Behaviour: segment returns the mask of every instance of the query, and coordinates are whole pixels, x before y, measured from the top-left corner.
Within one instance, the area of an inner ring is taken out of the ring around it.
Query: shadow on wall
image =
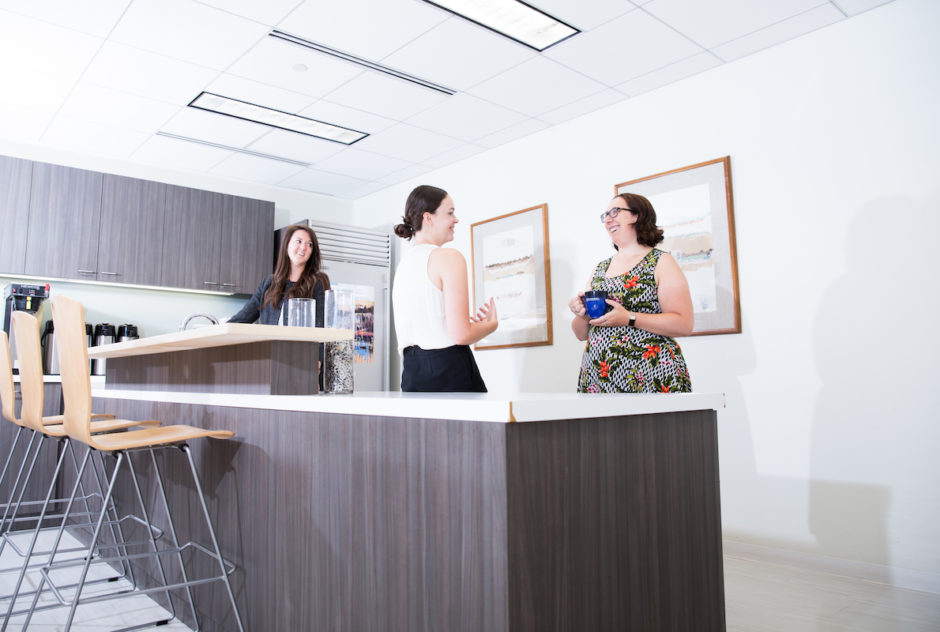
[[[940,350],[936,325],[937,293],[928,280],[929,270],[936,270],[937,209],[940,195],[934,193],[932,201],[897,197],[876,200],[861,208],[846,232],[847,272],[828,287],[819,304],[813,331],[816,365],[822,384],[814,413],[811,444],[810,527],[822,555],[938,574],[940,557],[934,530],[940,515],[935,494],[940,475],[935,453],[940,437],[935,418],[940,402],[936,385],[936,359]]]

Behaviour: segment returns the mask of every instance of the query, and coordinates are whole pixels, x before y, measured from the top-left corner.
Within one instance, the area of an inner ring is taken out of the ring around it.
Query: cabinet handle
[[[225,286],[233,287],[237,286],[237,284],[231,283],[223,283],[220,285]]]
[[[99,274],[106,275],[117,276],[121,274],[116,272],[111,272],[103,271],[101,272],[99,272]]]
[[[97,272],[93,270],[88,270],[78,269],[77,272],[81,274],[96,274]]]
[[[204,281],[204,285],[219,285],[219,283],[218,282],[214,282]]]

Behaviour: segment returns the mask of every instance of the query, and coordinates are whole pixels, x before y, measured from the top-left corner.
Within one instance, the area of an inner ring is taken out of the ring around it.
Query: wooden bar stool
[[[8,617],[14,613],[14,604],[24,577],[35,554],[35,544],[45,521],[60,518],[65,519],[65,514],[49,515],[49,508],[53,503],[75,503],[76,495],[63,499],[52,499],[67,454],[71,457],[76,476],[75,492],[82,492],[76,499],[85,504],[85,512],[72,517],[92,516],[87,502],[93,495],[104,500],[104,492],[95,470],[95,481],[98,487],[98,494],[86,494],[72,444],[62,424],[63,416],[43,417],[44,392],[38,319],[25,312],[13,312],[13,326],[17,338],[20,364],[20,386],[22,401],[20,416],[13,421],[39,438],[35,448],[23,458],[30,463],[17,493],[15,486],[11,494],[12,515],[8,523],[12,526],[17,520],[17,510],[26,505],[42,505],[38,515],[21,518],[36,523],[30,545],[26,551],[20,550],[12,541],[12,529],[0,534],[0,553],[9,544],[24,560],[21,566],[0,570],[0,572],[20,571],[20,576],[13,593],[9,596]],[[44,500],[23,502],[23,497],[34,471],[39,454],[44,444],[59,446],[57,464]],[[140,422],[115,419],[113,415],[95,415],[98,419],[90,424],[91,432],[113,432],[125,429],[159,425],[157,421]],[[112,502],[104,506],[114,518],[106,523],[116,547],[124,547],[121,523]],[[119,578],[130,571],[130,564],[124,564],[124,573]],[[0,362],[4,354],[9,359],[8,350],[6,354],[0,353]],[[86,525],[78,524],[72,526],[93,526],[90,522]]]
[[[113,495],[117,478],[126,462],[141,510],[147,522],[151,522],[130,454],[142,451],[149,452],[163,509],[166,514],[166,533],[172,539],[163,550],[157,550],[156,541],[151,537],[152,551],[128,556],[133,559],[175,557],[183,580],[169,585],[160,565],[163,585],[137,590],[134,594],[159,592],[169,594],[170,590],[184,589],[198,629],[198,620],[191,590],[191,586],[220,581],[224,584],[238,631],[244,629],[229,578],[235,567],[222,557],[188,441],[205,437],[221,439],[232,437],[234,433],[226,430],[207,430],[185,425],[162,426],[117,433],[92,434],[91,422],[91,393],[83,312],[80,302],[61,296],[52,298],[52,311],[56,332],[65,407],[63,428],[71,439],[86,444],[93,450],[113,455],[116,461],[105,495],[105,503],[96,524],[85,560],[56,562],[54,549],[43,571],[40,583],[33,602],[35,606],[45,583],[61,602],[66,603],[52,580],[52,573],[61,568],[81,566],[81,573],[63,630],[70,630],[78,604],[104,600],[128,594],[118,593],[82,598],[82,590],[92,559],[91,553],[100,536],[106,508]],[[189,468],[211,541],[211,549],[191,541],[180,546],[154,449],[179,449],[187,456]],[[181,552],[185,550],[210,557],[218,569],[218,575],[189,579]],[[66,520],[71,506],[65,510]],[[59,535],[66,525],[64,520]]]
[[[16,518],[16,511],[42,505],[43,500],[14,501],[17,489],[24,492],[29,483],[29,475],[26,471],[31,454],[37,454],[45,433],[35,431],[39,427],[51,427],[47,437],[64,438],[65,434],[61,426],[63,415],[41,416],[44,405],[44,387],[42,372],[28,371],[21,374],[21,396],[29,402],[25,409],[31,420],[28,424],[15,415],[15,388],[7,334],[0,331],[0,402],[3,417],[18,427],[3,469],[0,473],[0,483],[5,479],[15,461],[14,457],[17,443],[25,431],[29,441],[12,485],[8,501],[0,506],[3,510],[3,515],[0,519],[0,535],[13,528],[16,521],[31,521],[31,518]],[[114,415],[97,413],[92,415],[95,432],[112,431],[127,427],[126,423],[102,424],[97,421],[114,419]],[[33,350],[33,345],[25,345],[25,352],[38,352],[38,335],[36,339],[37,348]],[[68,499],[51,499],[52,504],[64,502]],[[19,345],[21,356],[24,352],[24,347]],[[39,444],[33,448],[38,438]]]

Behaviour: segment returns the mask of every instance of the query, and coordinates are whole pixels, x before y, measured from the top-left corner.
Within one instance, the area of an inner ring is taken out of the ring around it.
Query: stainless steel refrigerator
[[[390,234],[349,226],[306,220],[297,223],[308,225],[315,231],[321,251],[323,269],[328,275],[333,289],[351,289],[356,299],[356,333],[354,359],[354,391],[389,391],[390,307],[389,283],[390,279]],[[284,230],[277,231],[275,257]]]

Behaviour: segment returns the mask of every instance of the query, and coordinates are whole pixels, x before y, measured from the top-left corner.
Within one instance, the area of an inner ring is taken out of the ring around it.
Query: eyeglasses
[[[612,207],[600,215],[600,220],[603,224],[608,216],[612,219],[616,218],[620,212],[625,211],[629,211],[632,209],[621,207]]]

